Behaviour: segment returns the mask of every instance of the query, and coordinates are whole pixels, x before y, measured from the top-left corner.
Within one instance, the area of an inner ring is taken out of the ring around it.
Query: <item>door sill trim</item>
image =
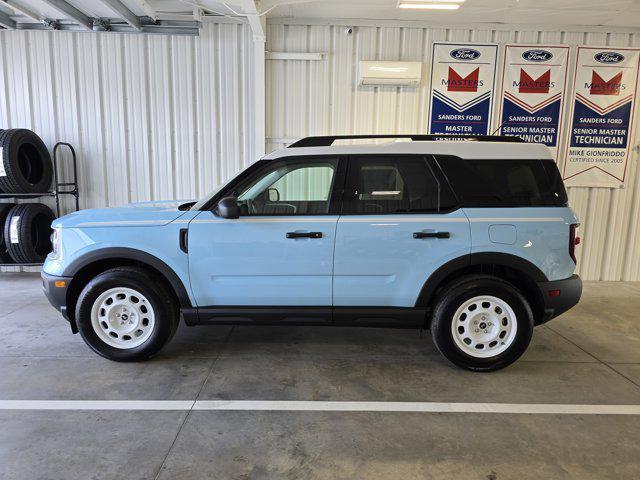
[[[352,326],[396,328],[424,328],[426,324],[426,308],[414,307],[343,307],[309,306],[296,307],[286,306],[213,306],[211,307],[185,308],[181,309],[181,316],[187,326],[204,325],[277,325]]]

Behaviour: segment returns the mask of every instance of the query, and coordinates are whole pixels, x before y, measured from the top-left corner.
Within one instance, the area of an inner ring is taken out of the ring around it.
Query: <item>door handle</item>
[[[286,238],[290,239],[303,238],[310,238],[317,239],[322,238],[322,232],[287,232],[286,234]]]
[[[413,234],[413,238],[415,239],[430,238],[435,238],[446,239],[450,238],[450,232],[414,232]]]

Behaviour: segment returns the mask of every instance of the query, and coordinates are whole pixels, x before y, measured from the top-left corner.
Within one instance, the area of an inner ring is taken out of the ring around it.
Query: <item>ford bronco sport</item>
[[[368,136],[368,144],[360,137],[307,137],[258,161],[209,196],[187,204],[156,202],[77,212],[54,221],[53,252],[47,257],[42,274],[45,291],[50,301],[97,354],[118,361],[143,360],[157,353],[172,337],[181,318],[187,325],[248,324],[363,326],[429,329],[439,351],[455,365],[480,372],[505,368],[523,354],[531,340],[533,329],[577,304],[582,288],[579,277],[574,275],[578,220],[567,204],[567,194],[550,150],[543,145],[522,143],[517,138],[484,136],[456,138],[430,135]],[[380,138],[406,138],[381,144]]]

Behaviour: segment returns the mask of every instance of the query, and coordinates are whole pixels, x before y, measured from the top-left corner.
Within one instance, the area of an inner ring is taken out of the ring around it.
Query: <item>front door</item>
[[[337,175],[338,160],[334,158],[321,158],[313,157],[270,161],[262,168],[222,195],[237,197],[241,210],[240,219],[225,219],[210,211],[202,211],[189,225],[189,266],[192,290],[199,307],[240,306],[313,306],[330,307],[332,300],[332,283],[333,251],[338,214],[332,213],[332,194]]]
[[[470,254],[470,233],[469,222],[462,210],[455,208],[455,200],[444,179],[436,171],[429,158],[422,156],[385,155],[350,158],[344,198],[343,214],[338,222],[334,264],[334,306],[339,307],[413,307],[426,280],[437,268],[447,261]]]

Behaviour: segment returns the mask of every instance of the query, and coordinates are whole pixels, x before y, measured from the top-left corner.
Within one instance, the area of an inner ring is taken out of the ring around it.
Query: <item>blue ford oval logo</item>
[[[521,55],[524,60],[535,62],[541,62],[549,60],[554,57],[551,52],[544,50],[527,50]]]
[[[624,55],[617,52],[599,52],[594,56],[595,60],[601,63],[609,64],[618,63],[622,62],[625,58]]]
[[[476,50],[468,48],[461,48],[450,51],[450,56],[455,59],[465,61],[472,60],[476,59],[481,56],[480,52]]]

